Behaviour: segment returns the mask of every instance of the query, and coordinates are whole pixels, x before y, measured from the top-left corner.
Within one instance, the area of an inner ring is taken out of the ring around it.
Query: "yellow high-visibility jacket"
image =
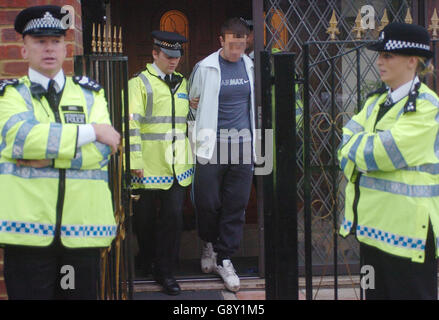
[[[191,184],[194,171],[190,144],[187,135],[187,117],[189,110],[189,103],[185,78],[180,82],[172,92],[169,86],[160,78],[152,65],[148,64],[145,70],[129,81],[130,145],[130,159],[131,169],[143,169],[144,178],[132,177],[132,186],[136,189],[159,189],[166,190],[171,188],[175,178],[181,186],[187,186]],[[183,77],[175,72],[172,77]]]
[[[27,76],[11,81],[4,81],[0,87],[0,244],[7,244],[33,246],[49,246],[55,238],[60,238],[62,245],[70,248],[89,247],[108,247],[116,234],[116,229],[108,180],[107,164],[111,148],[98,142],[90,143],[77,148],[78,124],[93,123],[110,123],[104,92],[99,85],[85,77],[67,77],[57,112],[56,117],[44,95],[36,95],[31,92],[29,78]],[[53,159],[53,167],[37,168],[17,166],[16,159],[38,160],[43,159]]]
[[[439,100],[436,94],[425,85],[421,84],[416,102],[416,112],[404,112],[404,106],[407,101],[407,96],[398,102],[376,123],[377,115],[381,104],[385,101],[387,93],[373,95],[368,98],[363,109],[349,121],[343,129],[343,138],[338,153],[340,165],[348,181],[346,188],[345,216],[340,229],[342,237],[354,232],[360,242],[373,246],[385,252],[410,259],[414,262],[423,262],[425,257],[425,249],[429,220],[430,218],[436,238],[439,232]]]

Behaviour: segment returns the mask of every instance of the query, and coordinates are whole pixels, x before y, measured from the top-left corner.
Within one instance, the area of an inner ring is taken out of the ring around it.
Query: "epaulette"
[[[372,96],[378,94],[380,95],[386,93],[388,90],[387,85],[386,87],[385,83],[382,83],[382,85],[377,90],[373,91],[368,94],[367,93],[366,100]]]
[[[16,86],[19,82],[19,80],[17,79],[3,79],[5,80],[0,80],[0,96],[3,96],[7,86],[11,85]]]
[[[83,87],[97,92],[101,90],[102,88],[102,86],[98,83],[96,81],[92,80],[85,76],[75,76],[71,79],[77,84],[78,84]]]

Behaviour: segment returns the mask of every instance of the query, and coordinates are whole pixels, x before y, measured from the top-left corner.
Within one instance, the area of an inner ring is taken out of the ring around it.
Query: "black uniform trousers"
[[[5,246],[4,255],[4,275],[7,292],[9,299],[14,300],[96,300],[98,296],[99,264],[100,258],[100,249],[94,248],[87,248],[71,249],[63,247],[58,241],[47,247]]]
[[[152,263],[154,275],[161,276],[172,276],[179,257],[182,228],[183,214],[183,207],[186,194],[186,187],[181,187],[175,179],[171,188],[167,190],[139,190],[136,192],[140,194],[140,199],[134,203],[134,228],[138,239],[139,251],[137,258],[142,266],[147,269]]]
[[[230,257],[238,250],[242,237],[245,220],[245,210],[248,204],[251,190],[254,167],[251,154],[247,159],[250,159],[250,165],[243,161],[248,155],[244,156],[243,147],[242,142],[239,147],[239,154],[232,154],[230,143],[228,147],[228,160],[224,163],[220,162],[219,142],[217,144],[213,157],[217,157],[217,164],[207,163],[204,164],[197,162],[193,184],[192,195],[197,217],[198,231],[199,237],[206,242],[211,242],[218,255],[224,257]],[[252,151],[250,142],[250,148],[245,149]],[[240,162],[235,165],[234,162]],[[234,158],[239,157],[239,160]]]
[[[430,222],[427,238],[424,263],[419,263],[413,262],[408,258],[404,258],[389,254],[371,246],[360,244],[361,255],[363,260],[362,265],[372,266],[374,271],[375,281],[375,288],[365,290],[365,296],[367,300],[437,300],[438,296],[437,273],[437,260],[435,257],[435,240],[433,230]]]

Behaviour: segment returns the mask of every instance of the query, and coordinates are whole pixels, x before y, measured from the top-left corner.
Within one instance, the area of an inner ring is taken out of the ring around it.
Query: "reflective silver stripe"
[[[59,150],[62,131],[62,125],[59,123],[51,123],[50,126],[47,145],[46,154],[46,159],[54,159],[58,157]]]
[[[381,96],[380,94],[368,107],[367,110],[366,118],[367,120],[370,116],[374,108]]]
[[[0,220],[0,232],[25,234],[43,236],[54,236],[55,225],[30,222],[9,221],[5,220]]]
[[[143,83],[145,87],[147,94],[146,113],[145,117],[139,114],[133,114],[132,119],[141,123],[148,124],[168,123],[172,123],[172,116],[152,116],[153,110],[153,90],[151,85],[147,77],[142,73],[140,73],[139,76]],[[187,117],[176,116],[174,120],[178,124],[185,124],[187,120]]]
[[[86,101],[88,113],[88,117],[90,117],[91,110],[94,103],[94,96],[92,91],[88,89],[81,87],[82,90]]]
[[[132,152],[141,151],[141,145],[139,144],[133,144],[131,145],[130,146],[130,151]]]
[[[30,111],[34,110],[33,109],[33,106],[32,101],[31,94],[28,87],[24,84],[22,84],[24,83],[20,84],[15,87],[18,92],[19,92],[21,96],[24,100],[26,104],[27,109]]]
[[[34,126],[38,124],[38,122],[34,120],[24,122],[20,127],[16,135],[15,140],[13,146],[12,154],[12,158],[20,159],[23,158],[24,149],[24,145],[27,137],[30,132]]]
[[[130,129],[129,132],[130,137],[133,137],[140,136],[140,129]]]
[[[401,169],[401,170],[412,171],[423,172],[431,174],[439,174],[439,164],[424,164],[426,165],[422,165],[413,167],[406,167]]]
[[[345,128],[346,128],[353,132],[355,134],[364,131],[364,127],[355,121],[356,120],[351,119],[346,125]]]
[[[171,133],[164,134],[150,133],[141,134],[141,139],[150,141],[151,140],[155,140],[168,141],[173,140],[174,135]],[[175,136],[176,140],[184,140],[186,137],[186,135],[182,133],[176,133]]]
[[[59,179],[59,170],[52,168],[39,168],[25,167],[21,166],[19,167],[12,163],[0,163],[0,175],[13,175],[18,177],[27,179],[44,178]],[[84,170],[66,169],[66,177],[70,179],[80,179],[97,180],[101,180],[108,181],[108,172],[100,170]]]
[[[2,132],[2,143],[0,146],[0,153],[6,146],[6,136],[9,130],[18,123],[22,121],[27,121],[34,120],[34,115],[32,111],[26,111],[28,112],[24,112],[16,114],[10,117],[6,122],[3,127]]]
[[[149,124],[168,123],[172,123],[172,117],[170,116],[165,116],[145,117],[141,116],[143,115],[137,114],[132,114],[132,120],[138,121],[139,122],[143,124]],[[187,121],[187,117],[175,117],[175,123],[180,124],[185,124]]]
[[[379,170],[374,156],[374,136],[369,136],[367,139],[364,150],[364,156],[368,172],[369,171]]]
[[[117,227],[113,225],[65,225],[61,227],[61,236],[66,237],[112,237],[116,235]]]
[[[359,146],[365,134],[364,132],[357,137],[357,139],[352,146],[349,151],[348,158],[355,163],[356,161],[356,154]]]
[[[396,144],[396,143],[390,131],[386,130],[387,131],[379,132],[378,134],[385,149],[395,168],[397,169],[405,167],[407,167],[407,164],[404,158]]]
[[[144,74],[140,73],[139,76],[142,81],[143,81],[147,94],[146,113],[146,118],[148,118],[152,117],[153,99],[153,91],[150,83],[146,76]]]
[[[421,99],[426,100],[433,104],[434,106],[439,108],[439,100],[437,98],[430,94],[426,92],[419,94],[418,99]]]
[[[344,157],[343,157],[340,163],[340,167],[342,170],[343,172],[348,162],[348,159]]]
[[[360,186],[370,189],[411,197],[434,197],[439,196],[439,185],[411,185],[399,182],[392,181],[376,178],[366,176],[362,175],[360,179]]]
[[[99,162],[99,163],[101,167],[105,166],[108,162],[109,160],[108,158],[111,153],[111,149],[109,146],[97,141],[93,143],[101,154],[103,159]]]
[[[78,148],[76,152],[76,156],[71,162],[71,168],[74,169],[80,169],[82,166],[82,160],[83,162],[82,153],[82,148]]]

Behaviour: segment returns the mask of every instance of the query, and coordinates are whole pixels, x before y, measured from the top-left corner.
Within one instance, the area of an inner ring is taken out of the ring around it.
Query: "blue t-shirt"
[[[226,60],[219,56],[219,61],[221,72],[221,85],[219,95],[218,124],[217,129],[217,140],[223,142],[230,141],[234,143],[241,141],[246,142],[251,141],[250,106],[251,100],[250,101],[251,88],[244,61],[242,58],[236,62],[231,62]],[[220,129],[227,130],[235,129],[238,131],[228,131],[225,136],[220,134]]]

